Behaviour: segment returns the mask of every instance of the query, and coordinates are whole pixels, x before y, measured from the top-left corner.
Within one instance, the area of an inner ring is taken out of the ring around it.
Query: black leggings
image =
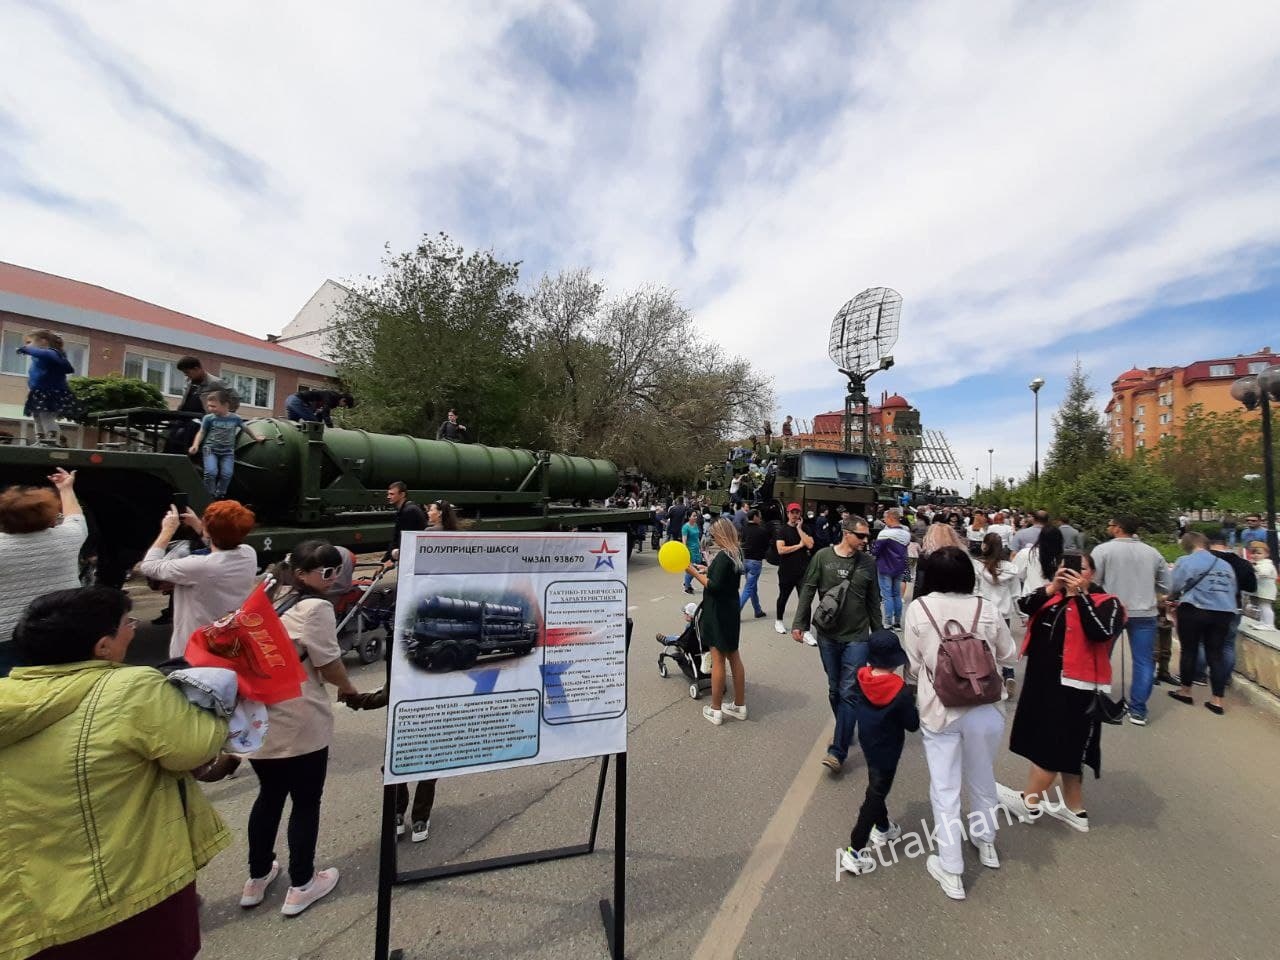
[[[1189,687],[1195,677],[1199,646],[1204,645],[1213,696],[1220,697],[1224,695],[1227,678],[1223,654],[1226,641],[1234,614],[1229,612],[1205,610],[1184,602],[1177,607],[1177,627],[1181,646],[1180,661],[1181,683]]]
[[[776,607],[776,620],[783,621],[784,619],[785,608],[792,592],[799,586],[800,580],[789,581],[779,579],[779,595]]]
[[[864,797],[857,820],[851,832],[850,847],[857,852],[866,848],[872,827],[885,831],[889,828],[889,821],[886,801],[894,781],[896,770],[880,770],[870,766],[867,771],[868,781]]]
[[[250,760],[261,786],[248,820],[249,868],[251,878],[260,878],[269,874],[275,855],[274,848],[286,797],[293,801],[287,829],[291,886],[299,887],[309,883],[314,874],[314,861],[319,829],[320,804],[327,770],[328,747],[314,752],[291,758]]]
[[[412,823],[429,821],[435,800],[437,781],[432,779],[417,782],[413,798]],[[409,807],[410,793],[408,784],[400,783],[397,787],[396,807],[398,815],[403,816]]]

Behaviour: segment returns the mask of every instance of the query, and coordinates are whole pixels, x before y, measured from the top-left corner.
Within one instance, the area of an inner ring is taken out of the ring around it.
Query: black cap
[[[868,638],[868,664],[873,667],[892,669],[904,665],[908,662],[908,657],[900,644],[897,636],[892,630],[882,629],[872,632]]]

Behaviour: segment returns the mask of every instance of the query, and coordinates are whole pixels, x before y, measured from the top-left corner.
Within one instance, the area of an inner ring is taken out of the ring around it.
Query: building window
[[[1160,415],[1159,420],[1159,424],[1167,424],[1172,422],[1172,414],[1165,413]]]
[[[159,389],[161,393],[170,396],[181,396],[185,393],[186,378],[178,369],[174,361],[126,351],[123,368],[124,376],[144,380]]]
[[[224,369],[221,376],[239,396],[242,404],[249,406],[267,409],[274,409],[274,378],[230,372]]]
[[[1222,363],[1220,364],[1211,364],[1209,368],[1209,377],[1226,377],[1235,375],[1235,365],[1232,363]]]
[[[26,376],[31,358],[16,352],[23,344],[27,331],[23,330],[7,329],[0,338],[0,373]],[[87,376],[89,349],[86,343],[64,342],[64,350],[69,361],[74,369],[73,375]]]
[[[1269,361],[1251,361],[1248,365],[1248,373],[1253,374],[1262,373],[1269,365]]]
[[[1145,439],[1138,439],[1136,442],[1136,446],[1140,448],[1145,448]]]
[[[1136,413],[1139,417],[1145,415],[1145,405],[1139,405],[1136,409]]]
[[[1135,428],[1135,432],[1139,434],[1145,433],[1145,423],[1138,423]]]

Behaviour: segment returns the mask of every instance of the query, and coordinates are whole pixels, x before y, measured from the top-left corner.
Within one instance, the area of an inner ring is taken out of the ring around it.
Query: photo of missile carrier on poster
[[[390,684],[385,782],[391,783],[616,753],[626,749],[626,536],[618,533],[517,533],[424,531],[403,534]]]

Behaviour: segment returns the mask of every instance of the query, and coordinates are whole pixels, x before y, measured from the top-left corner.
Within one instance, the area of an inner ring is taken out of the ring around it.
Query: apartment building
[[[1178,435],[1187,410],[1194,405],[1200,405],[1204,412],[1225,412],[1241,409],[1239,403],[1230,397],[1230,386],[1240,377],[1258,373],[1280,360],[1267,346],[1254,353],[1232,357],[1198,360],[1185,366],[1134,368],[1119,375],[1112,383],[1112,396],[1105,408],[1113,450],[1125,456],[1133,456],[1138,450],[1156,446],[1162,437]]]

